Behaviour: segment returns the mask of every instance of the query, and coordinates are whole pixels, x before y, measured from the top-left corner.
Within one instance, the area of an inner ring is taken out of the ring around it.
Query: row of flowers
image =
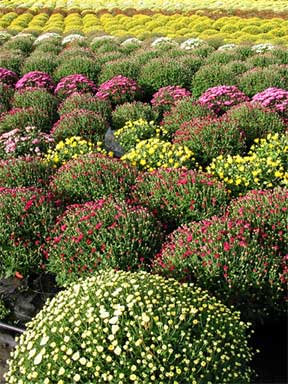
[[[1,259],[1,276],[12,276],[16,271],[25,276],[44,268],[54,274],[60,287],[103,269],[144,270],[175,278],[181,281],[194,281],[228,305],[232,305],[241,310],[243,318],[256,320],[285,309],[285,285],[287,281],[287,226],[286,215],[287,187],[276,188],[269,191],[253,190],[238,199],[232,200],[228,190],[222,182],[203,172],[184,168],[160,168],[154,172],[144,173],[120,160],[94,153],[85,155],[68,162],[50,177],[47,177],[47,166],[36,159],[15,159],[1,163],[1,185],[15,185],[13,178],[20,184],[20,178],[26,182],[27,187],[1,187],[0,193]],[[46,173],[46,186],[39,178]],[[44,189],[37,188],[41,184]]]
[[[87,13],[83,14],[76,12],[71,13],[66,16],[61,13],[54,13],[50,15],[44,12],[41,12],[35,15],[29,12],[25,12],[19,15],[15,12],[8,12],[3,14],[0,19],[0,29],[10,31],[14,33],[21,32],[30,32],[38,34],[48,32],[69,34],[70,33],[77,33],[85,35],[100,32],[109,34],[113,36],[133,36],[142,39],[158,35],[173,38],[181,37],[200,38],[206,40],[212,39],[217,39],[227,43],[238,43],[249,42],[260,43],[269,42],[284,45],[287,41],[288,29],[286,20],[281,18],[266,19],[254,17],[252,18],[243,18],[238,16],[220,17],[216,19],[196,14],[188,16],[184,15],[165,15],[158,13],[149,16],[145,14],[138,14],[131,16],[123,14],[115,15],[108,13],[100,15],[93,13]]]
[[[285,0],[259,0],[244,0],[238,1],[230,0],[226,0],[224,4],[210,0],[203,0],[200,7],[198,1],[182,0],[180,4],[177,0],[170,0],[166,1],[162,0],[158,0],[156,3],[152,0],[126,0],[124,5],[122,0],[115,0],[108,3],[104,1],[99,1],[95,4],[94,0],[87,0],[83,1],[75,0],[71,1],[63,0],[49,0],[45,2],[45,8],[54,9],[91,9],[95,10],[108,9],[113,10],[114,8],[123,10],[126,9],[140,9],[162,11],[160,10],[175,11],[184,11],[204,9],[245,10],[259,10],[257,11],[269,10],[277,12],[282,12],[287,11],[287,4]],[[43,8],[43,2],[38,0],[3,0],[1,4],[2,9],[7,7],[15,9],[17,7],[30,8],[33,10],[38,10],[39,8]]]

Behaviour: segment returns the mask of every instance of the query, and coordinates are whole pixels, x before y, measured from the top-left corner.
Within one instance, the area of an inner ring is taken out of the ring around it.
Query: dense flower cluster
[[[61,167],[55,174],[50,183],[50,189],[63,200],[73,203],[81,203],[96,200],[105,196],[113,195],[124,199],[128,195],[138,173],[137,169],[128,165],[118,159],[105,156],[99,153],[83,155],[75,160],[71,160]]]
[[[283,275],[281,279],[283,283],[286,283],[285,273],[287,277],[288,269],[286,253],[288,240],[287,221],[287,208],[288,190],[284,187],[278,187],[268,190],[252,190],[242,197],[232,200],[232,201],[228,208],[229,217],[234,218],[240,218],[249,222],[254,229],[255,232],[261,233],[265,233],[261,240],[262,244],[277,251],[278,255],[283,257]]]
[[[163,48],[167,47],[171,47],[179,45],[174,41],[174,40],[168,37],[158,37],[151,43],[151,47],[155,48],[155,47],[159,48],[163,47]]]
[[[254,95],[252,99],[252,103],[256,102],[261,104],[266,107],[268,107],[275,110],[285,117],[288,117],[288,92],[287,90],[275,87],[272,87],[265,90]]]
[[[238,153],[242,151],[245,141],[243,134],[241,132],[235,125],[231,119],[224,116],[217,118],[208,116],[205,118],[195,118],[183,123],[175,133],[173,138],[173,142],[181,145],[185,145],[193,152],[197,162],[203,166],[208,165],[212,160],[212,159],[221,154],[225,155]]]
[[[276,48],[273,44],[269,43],[262,43],[260,44],[252,45],[251,50],[257,53],[263,53],[269,51],[270,51]]]
[[[286,134],[280,135],[277,133],[273,135],[269,133],[266,138],[260,139],[255,139],[256,144],[252,146],[247,156],[242,156],[238,155],[232,156],[231,155],[225,156],[220,155],[207,167],[207,171],[224,182],[234,195],[242,194],[251,189],[272,188],[279,185],[288,185],[287,159],[288,153],[288,138]]]
[[[197,102],[191,97],[184,98],[178,101],[174,107],[172,107],[170,112],[164,113],[163,119],[161,123],[162,128],[169,134],[169,138],[172,138],[174,133],[179,129],[182,123],[187,122],[194,118],[198,118],[207,117],[208,115],[216,117],[213,111],[209,110],[206,106],[201,105]]]
[[[34,71],[26,73],[22,78],[21,78],[16,82],[15,88],[18,90],[25,88],[31,87],[40,88],[44,88],[50,91],[53,91],[55,86],[53,80],[50,75],[44,72],[40,71]]]
[[[1,256],[0,263],[0,278],[13,276],[17,270],[24,275],[32,272],[37,269],[42,261],[41,255],[39,251],[39,246],[43,243],[53,224],[57,214],[53,201],[51,196],[35,188],[6,188],[0,187],[0,252]]]
[[[47,184],[53,171],[53,169],[47,164],[39,160],[37,156],[30,157],[26,156],[27,157],[16,158],[12,158],[5,160],[0,160],[0,187],[12,188],[17,187],[28,187],[32,186],[44,188]]]
[[[169,230],[174,229],[180,225],[189,222],[193,220],[198,221],[223,212],[229,198],[228,194],[225,188],[224,184],[218,182],[209,175],[191,170],[167,168],[166,169],[161,168],[152,172],[141,174],[136,180],[135,186],[133,189],[133,197],[136,202],[147,207],[157,215],[161,221],[167,225]]]
[[[96,92],[96,97],[106,100],[106,99],[110,100],[112,104],[119,104],[135,100],[140,94],[140,89],[138,86],[136,81],[121,75],[118,75],[107,81],[101,84],[97,93]]]
[[[133,207],[121,200],[111,196],[83,204],[76,204],[68,206],[65,212],[58,220],[53,230],[47,248],[48,270],[55,274],[58,284],[63,285],[76,280],[81,276],[88,275],[100,269],[111,268],[126,270],[136,270],[141,267],[145,268],[150,262],[153,255],[159,250],[163,237],[162,229],[160,223],[156,220],[155,216],[142,207]]]
[[[218,115],[221,115],[233,106],[244,102],[250,100],[247,96],[235,86],[230,86],[222,85],[207,89],[201,96],[198,101],[202,105],[206,106],[213,111]]]
[[[56,145],[55,149],[48,149],[47,153],[45,156],[45,161],[51,164],[55,169],[62,165],[66,163],[68,160],[77,158],[83,154],[90,153],[97,149],[93,143],[86,140],[78,136],[74,136],[67,138],[63,141],[61,141]],[[103,149],[99,148],[100,152]]]
[[[114,382],[119,384],[134,383],[149,384],[153,382],[160,384],[216,383],[227,384],[250,383],[252,374],[249,364],[253,356],[247,340],[247,333],[249,326],[240,320],[239,313],[232,311],[206,292],[191,284],[180,284],[173,279],[169,280],[143,272],[139,273],[106,271],[73,284],[46,304],[40,313],[27,326],[27,330],[20,338],[10,361],[6,380],[7,384],[30,384],[34,383],[53,384],[53,376],[61,383],[81,383]]]
[[[4,68],[0,68],[0,82],[1,84],[5,84],[12,87],[15,85],[18,80],[18,75],[14,72],[8,69]]]
[[[132,149],[120,158],[124,161],[128,161],[132,165],[137,167],[142,170],[148,171],[150,172],[158,168],[178,168],[182,166],[186,166],[191,167],[194,161],[193,152],[188,147],[170,143],[157,138],[152,138],[147,140],[143,140],[138,143],[134,149]]]
[[[127,152],[133,149],[140,141],[149,139],[154,138],[159,138],[165,136],[165,130],[161,129],[156,125],[154,121],[149,121],[142,119],[132,121],[127,121],[123,127],[114,132],[114,136],[121,146],[124,151]]]
[[[192,50],[202,46],[206,44],[204,40],[197,38],[191,38],[184,41],[180,44],[180,48],[186,50]]]
[[[251,223],[240,218],[231,218],[228,216],[216,217],[198,223],[193,222],[188,225],[184,225],[173,232],[156,258],[152,270],[168,277],[174,277],[182,281],[193,281],[203,288],[207,289],[228,305],[233,305],[240,310],[243,318],[253,319],[268,315],[276,310],[285,310],[285,284],[287,277],[287,267],[283,268],[284,259],[278,251],[277,247],[273,247],[273,241],[269,244],[265,243],[266,234],[265,226],[257,229]]]
[[[94,83],[85,76],[80,74],[74,74],[66,76],[59,81],[55,89],[55,95],[56,95],[61,98],[65,98],[69,96],[75,92],[84,93],[90,93],[94,94],[97,90],[97,89]]]
[[[48,134],[42,132],[34,126],[27,126],[23,129],[18,129],[16,128],[0,135],[0,157],[7,158],[12,157],[29,156],[27,155],[41,157],[48,149],[54,142],[53,137]]]

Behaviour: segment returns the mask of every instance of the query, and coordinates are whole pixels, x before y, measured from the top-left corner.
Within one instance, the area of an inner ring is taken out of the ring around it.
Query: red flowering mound
[[[10,188],[19,187],[29,187],[33,186],[38,187],[45,187],[53,171],[49,164],[39,161],[39,158],[35,157],[25,157],[23,158],[13,158],[5,160],[0,160],[0,187],[6,187]]]
[[[40,249],[40,246],[44,241],[54,223],[58,211],[56,208],[51,195],[43,192],[35,188],[0,188],[0,277],[7,277],[13,275],[17,271],[24,275],[28,274],[37,268],[42,261]]]
[[[64,200],[73,203],[81,203],[98,199],[111,194],[115,197],[120,197],[124,199],[129,194],[131,187],[134,183],[139,172],[136,167],[129,166],[128,164],[118,159],[109,157],[99,154],[86,154],[74,160],[71,160],[61,167],[59,169],[52,179],[50,186],[51,190]]]
[[[174,106],[172,107],[170,112],[165,112],[161,124],[166,132],[169,134],[170,139],[173,135],[180,127],[184,122],[187,122],[194,118],[200,118],[208,116],[208,115],[216,117],[213,111],[212,111],[205,105],[201,105],[195,101],[193,97],[185,97],[185,98],[178,100]]]
[[[253,319],[266,316],[272,312],[285,309],[284,301],[285,293],[285,275],[288,271],[283,268],[283,258],[279,256],[278,251],[263,245],[262,238],[266,234],[262,232],[260,236],[249,222],[242,219],[233,219],[226,216],[221,218],[215,217],[209,220],[182,226],[172,233],[153,263],[152,270],[167,277],[173,277],[183,281],[192,281],[204,288],[228,305],[233,305],[240,310],[244,319]]]
[[[121,104],[126,102],[130,102],[140,97],[141,92],[139,87],[136,81],[121,75],[118,75],[107,81],[101,84],[97,93],[96,92],[96,97],[102,100],[110,100],[113,105],[117,104]]]
[[[283,263],[287,260],[288,228],[287,214],[288,210],[287,206],[288,196],[288,189],[286,188],[277,187],[272,190],[254,190],[250,191],[244,196],[232,201],[228,208],[228,213],[231,218],[240,218],[250,223],[254,232],[258,234],[262,244],[266,246],[268,250],[273,248],[279,256],[284,258]],[[288,269],[286,271],[288,274]]]
[[[218,118],[208,116],[204,118],[194,118],[191,120],[182,124],[179,129],[175,132],[173,142],[182,145],[186,145],[194,154],[196,160],[200,165],[205,166],[209,164],[214,158],[220,155],[231,155],[241,153],[245,145],[244,137],[239,129],[235,128],[235,125],[232,120],[224,116],[219,118]]]
[[[143,207],[131,207],[121,200],[115,200],[111,197],[87,203],[71,205],[59,219],[53,231],[48,246],[48,269],[55,274],[57,282],[61,285],[77,280],[79,276],[88,275],[99,269],[114,268],[124,270],[136,270],[150,263],[151,258],[160,247],[163,237],[161,226],[154,216]]]
[[[151,211],[155,212],[160,220],[167,225],[170,232],[181,224],[188,223],[193,220],[199,221],[217,214],[223,211],[229,199],[227,190],[223,184],[207,174],[185,169],[175,169],[173,168],[167,169],[160,168],[152,172],[148,172],[138,176],[133,193],[134,200],[138,203],[149,208]]]

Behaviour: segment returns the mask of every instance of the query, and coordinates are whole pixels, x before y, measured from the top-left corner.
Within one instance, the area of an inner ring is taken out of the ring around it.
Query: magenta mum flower
[[[53,91],[55,85],[54,84],[53,80],[50,75],[44,72],[38,71],[33,71],[25,74],[21,79],[16,82],[15,88],[18,90],[24,88],[32,87],[35,88],[45,88],[50,91]]]
[[[8,69],[0,67],[0,84],[3,84],[14,87],[14,86],[18,79],[18,75],[14,72]]]
[[[207,89],[201,96],[199,99],[199,104],[206,106],[210,109],[214,111],[216,114],[221,115],[233,106],[239,104],[243,102],[249,101],[249,98],[241,91],[235,86],[230,86],[222,85]]]
[[[259,103],[266,107],[270,108],[276,111],[285,117],[288,117],[288,92],[287,90],[275,87],[270,87],[265,90],[254,95],[252,99],[252,103],[258,102]]]
[[[99,98],[104,100],[108,99],[114,104],[121,104],[125,102],[129,102],[136,99],[140,92],[139,86],[135,80],[131,79],[121,75],[118,75],[107,81],[101,84],[98,91],[95,96]]]
[[[85,76],[81,74],[72,74],[74,75],[69,75],[62,78],[58,83],[56,87],[54,92],[57,96],[65,98],[69,96],[75,92],[82,93],[90,93],[94,94],[97,90],[97,88],[93,81],[90,80]]]

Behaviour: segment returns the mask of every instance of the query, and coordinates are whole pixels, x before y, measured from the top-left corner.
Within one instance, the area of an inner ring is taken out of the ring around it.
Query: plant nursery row
[[[179,384],[237,384],[260,383],[256,360],[263,352],[254,334],[261,324],[285,318],[287,313],[288,243],[287,219],[288,179],[288,76],[287,21],[279,18],[267,21],[233,16],[214,19],[201,15],[154,15],[96,14],[91,2],[70,2],[74,12],[35,12],[42,5],[38,1],[4,2],[0,25],[4,29],[0,36],[0,321],[26,327],[11,355],[5,377],[8,384],[134,383]],[[16,302],[3,287],[18,283],[21,297],[35,289],[35,282],[46,276],[54,290],[43,306],[31,301],[30,322],[17,319]],[[68,10],[67,2],[49,1],[44,7]],[[234,2],[237,9],[252,9],[254,2]],[[176,2],[168,1],[162,10],[178,11]],[[154,2],[142,1],[138,8],[154,10]],[[183,3],[184,10],[193,10],[196,2]],[[272,9],[274,2],[264,1],[261,9]],[[285,382],[283,370],[272,382]],[[206,0],[202,7],[214,8],[215,2]],[[258,37],[251,40],[241,37],[243,33]],[[279,9],[285,11],[285,2],[278,1]],[[24,10],[7,9],[9,3]],[[123,9],[116,0],[112,7]],[[90,14],[80,11],[91,7]]]

